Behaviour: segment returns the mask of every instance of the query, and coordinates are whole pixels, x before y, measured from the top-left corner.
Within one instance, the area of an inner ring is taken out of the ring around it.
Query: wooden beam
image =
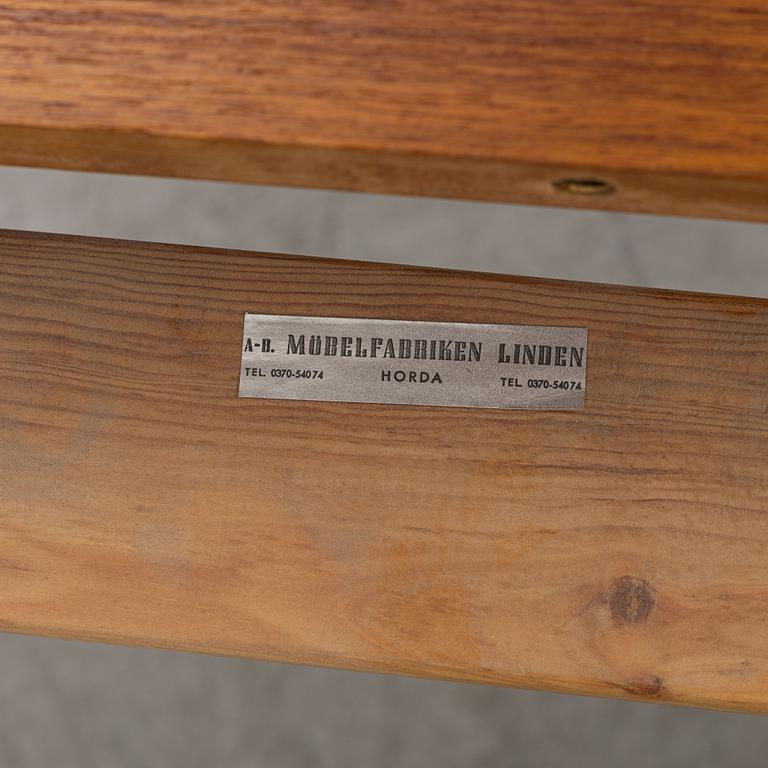
[[[768,712],[768,301],[104,240],[5,232],[0,235],[0,626],[3,630],[743,710]],[[237,399],[240,351],[245,312],[588,327],[589,353],[585,410],[565,412],[517,411]]]
[[[1,163],[279,184],[762,220],[768,220],[768,9],[757,0],[645,0],[641,2],[518,0],[506,3],[461,0],[385,3],[235,0],[164,3],[151,0],[17,0],[0,6],[0,159]]]

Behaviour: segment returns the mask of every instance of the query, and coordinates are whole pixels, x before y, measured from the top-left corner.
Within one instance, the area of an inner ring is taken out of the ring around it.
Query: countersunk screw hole
[[[598,178],[578,177],[569,177],[553,181],[553,186],[556,190],[572,194],[587,195],[603,195],[615,192],[615,187],[608,182]]]

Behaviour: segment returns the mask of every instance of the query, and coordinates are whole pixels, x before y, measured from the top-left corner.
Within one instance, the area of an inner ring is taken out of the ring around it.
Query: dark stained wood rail
[[[124,242],[6,232],[0,234],[0,629],[14,631],[753,711],[768,711],[768,301]],[[237,399],[243,314],[249,312],[584,326],[590,331],[586,408],[569,412],[508,411]]]
[[[0,163],[453,197],[763,220],[768,220],[768,7],[758,0],[591,0],[575,2],[556,0],[413,0],[389,1],[239,0],[167,2],[156,0],[20,0],[0,3]],[[563,179],[596,180],[606,184],[559,184]]]

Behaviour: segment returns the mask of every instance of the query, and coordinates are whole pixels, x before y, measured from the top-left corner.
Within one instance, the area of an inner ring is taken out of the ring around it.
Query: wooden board
[[[574,692],[768,712],[768,308],[767,301],[125,242],[5,232],[0,237],[0,629]],[[510,411],[237,399],[243,315],[248,312],[583,326],[590,330],[586,409],[572,412]]]
[[[139,0],[15,0],[0,7],[0,163],[455,197],[767,220],[768,208],[768,8],[756,0],[665,0],[561,2],[557,0],[428,0],[396,2],[224,0],[220,2]],[[615,189],[611,194],[579,194],[557,190],[555,180],[586,177],[602,180]]]

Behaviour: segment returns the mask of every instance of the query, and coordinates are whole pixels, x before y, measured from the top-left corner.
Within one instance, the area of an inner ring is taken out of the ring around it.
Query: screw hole
[[[615,191],[615,187],[608,182],[597,178],[577,177],[559,179],[553,182],[553,185],[556,190],[572,194],[587,195],[601,195],[610,194]]]

